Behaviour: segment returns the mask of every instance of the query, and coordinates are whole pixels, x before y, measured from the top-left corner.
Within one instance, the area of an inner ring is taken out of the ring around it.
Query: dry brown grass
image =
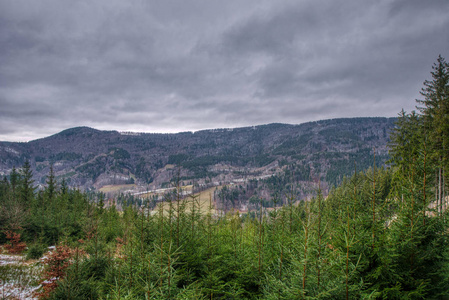
[[[216,188],[221,189],[221,186],[217,187],[213,187],[191,196],[187,196],[179,202],[186,206],[186,212],[189,213],[192,207],[193,196],[195,197],[197,204],[197,209],[199,207],[201,214],[205,214],[209,213],[210,199],[212,199],[212,209],[211,213],[213,214],[218,213],[214,206],[213,199],[213,195]],[[162,204],[164,210],[164,214],[168,212],[170,206],[169,202],[165,201]],[[176,201],[173,201],[173,206],[175,209]],[[158,204],[154,210],[160,209]]]
[[[120,185],[106,185],[99,189],[100,192],[107,193],[118,192],[124,190],[130,190],[136,188],[136,184],[124,184]]]

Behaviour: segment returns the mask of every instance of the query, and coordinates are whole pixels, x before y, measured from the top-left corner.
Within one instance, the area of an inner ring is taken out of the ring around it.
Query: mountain
[[[230,129],[217,129],[171,134],[160,134],[107,131],[102,131],[87,127],[80,127],[68,129],[54,135],[25,143],[0,142],[0,174],[8,175],[13,167],[20,167],[26,160],[30,161],[36,182],[44,185],[51,164],[59,181],[65,178],[69,185],[84,188],[100,188],[106,185],[133,184],[142,187],[158,188],[167,186],[178,169],[182,180],[190,181],[194,180],[202,184],[209,184],[213,182],[225,182],[246,176],[265,176],[289,170],[304,180],[320,179],[329,184],[334,184],[340,181],[343,175],[353,172],[355,163],[359,170],[369,167],[373,162],[373,148],[376,152],[376,161],[378,165],[385,163],[388,157],[387,145],[389,133],[394,126],[395,118],[347,118],[311,122],[298,125],[280,124],[272,124]]]

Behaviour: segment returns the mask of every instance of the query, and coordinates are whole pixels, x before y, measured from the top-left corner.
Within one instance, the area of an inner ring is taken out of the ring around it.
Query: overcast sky
[[[449,60],[449,0],[347,0],[343,1],[327,0],[162,0],[1,0],[0,5],[0,141],[25,141],[50,135],[70,127],[83,126],[119,131],[164,132],[194,131],[200,129],[247,126],[277,122],[296,124],[321,119],[364,116],[395,116],[403,108],[408,111],[414,109],[423,81],[430,78],[430,71],[439,54]]]

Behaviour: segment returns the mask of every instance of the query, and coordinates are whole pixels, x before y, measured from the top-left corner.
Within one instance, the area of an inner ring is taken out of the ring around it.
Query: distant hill
[[[305,180],[319,179],[330,184],[334,184],[340,181],[343,175],[353,173],[355,161],[359,170],[369,167],[373,160],[373,149],[376,148],[376,162],[382,165],[388,157],[387,145],[389,133],[394,126],[395,118],[349,118],[318,121],[297,125],[275,124],[229,129],[216,129],[168,134],[135,133],[112,131],[102,131],[87,127],[72,128],[48,137],[24,143],[0,142],[0,173],[7,176],[14,165],[18,169],[27,159],[31,163],[36,183],[44,184],[49,171],[49,167],[52,163],[58,180],[65,178],[69,185],[84,188],[97,187],[113,184],[136,184],[142,186],[160,187],[166,185],[179,167],[183,180],[193,180],[204,183],[233,179],[246,174],[267,174],[284,171],[286,166]]]

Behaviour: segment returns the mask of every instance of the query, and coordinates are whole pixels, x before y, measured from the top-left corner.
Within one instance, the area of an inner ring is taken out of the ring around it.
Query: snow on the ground
[[[7,283],[2,285],[0,289],[0,295],[1,299],[9,299],[13,300],[17,299],[24,300],[30,300],[39,299],[34,295],[35,291],[39,288],[39,286],[35,287],[29,286],[24,286],[10,282]]]
[[[22,260],[23,262],[23,257],[19,255],[10,255],[0,254],[0,266],[14,264],[19,264]]]
[[[38,298],[34,295],[35,291],[41,286],[32,286],[31,283],[37,279],[37,274],[39,274],[39,266],[34,265],[36,261],[26,261],[23,256],[18,255],[0,254],[0,267],[9,268],[8,266],[15,267],[24,267],[27,269],[17,272],[16,278],[9,278],[13,276],[14,271],[10,274],[5,275],[0,278],[0,299],[6,299],[17,300],[28,299],[30,300]]]

